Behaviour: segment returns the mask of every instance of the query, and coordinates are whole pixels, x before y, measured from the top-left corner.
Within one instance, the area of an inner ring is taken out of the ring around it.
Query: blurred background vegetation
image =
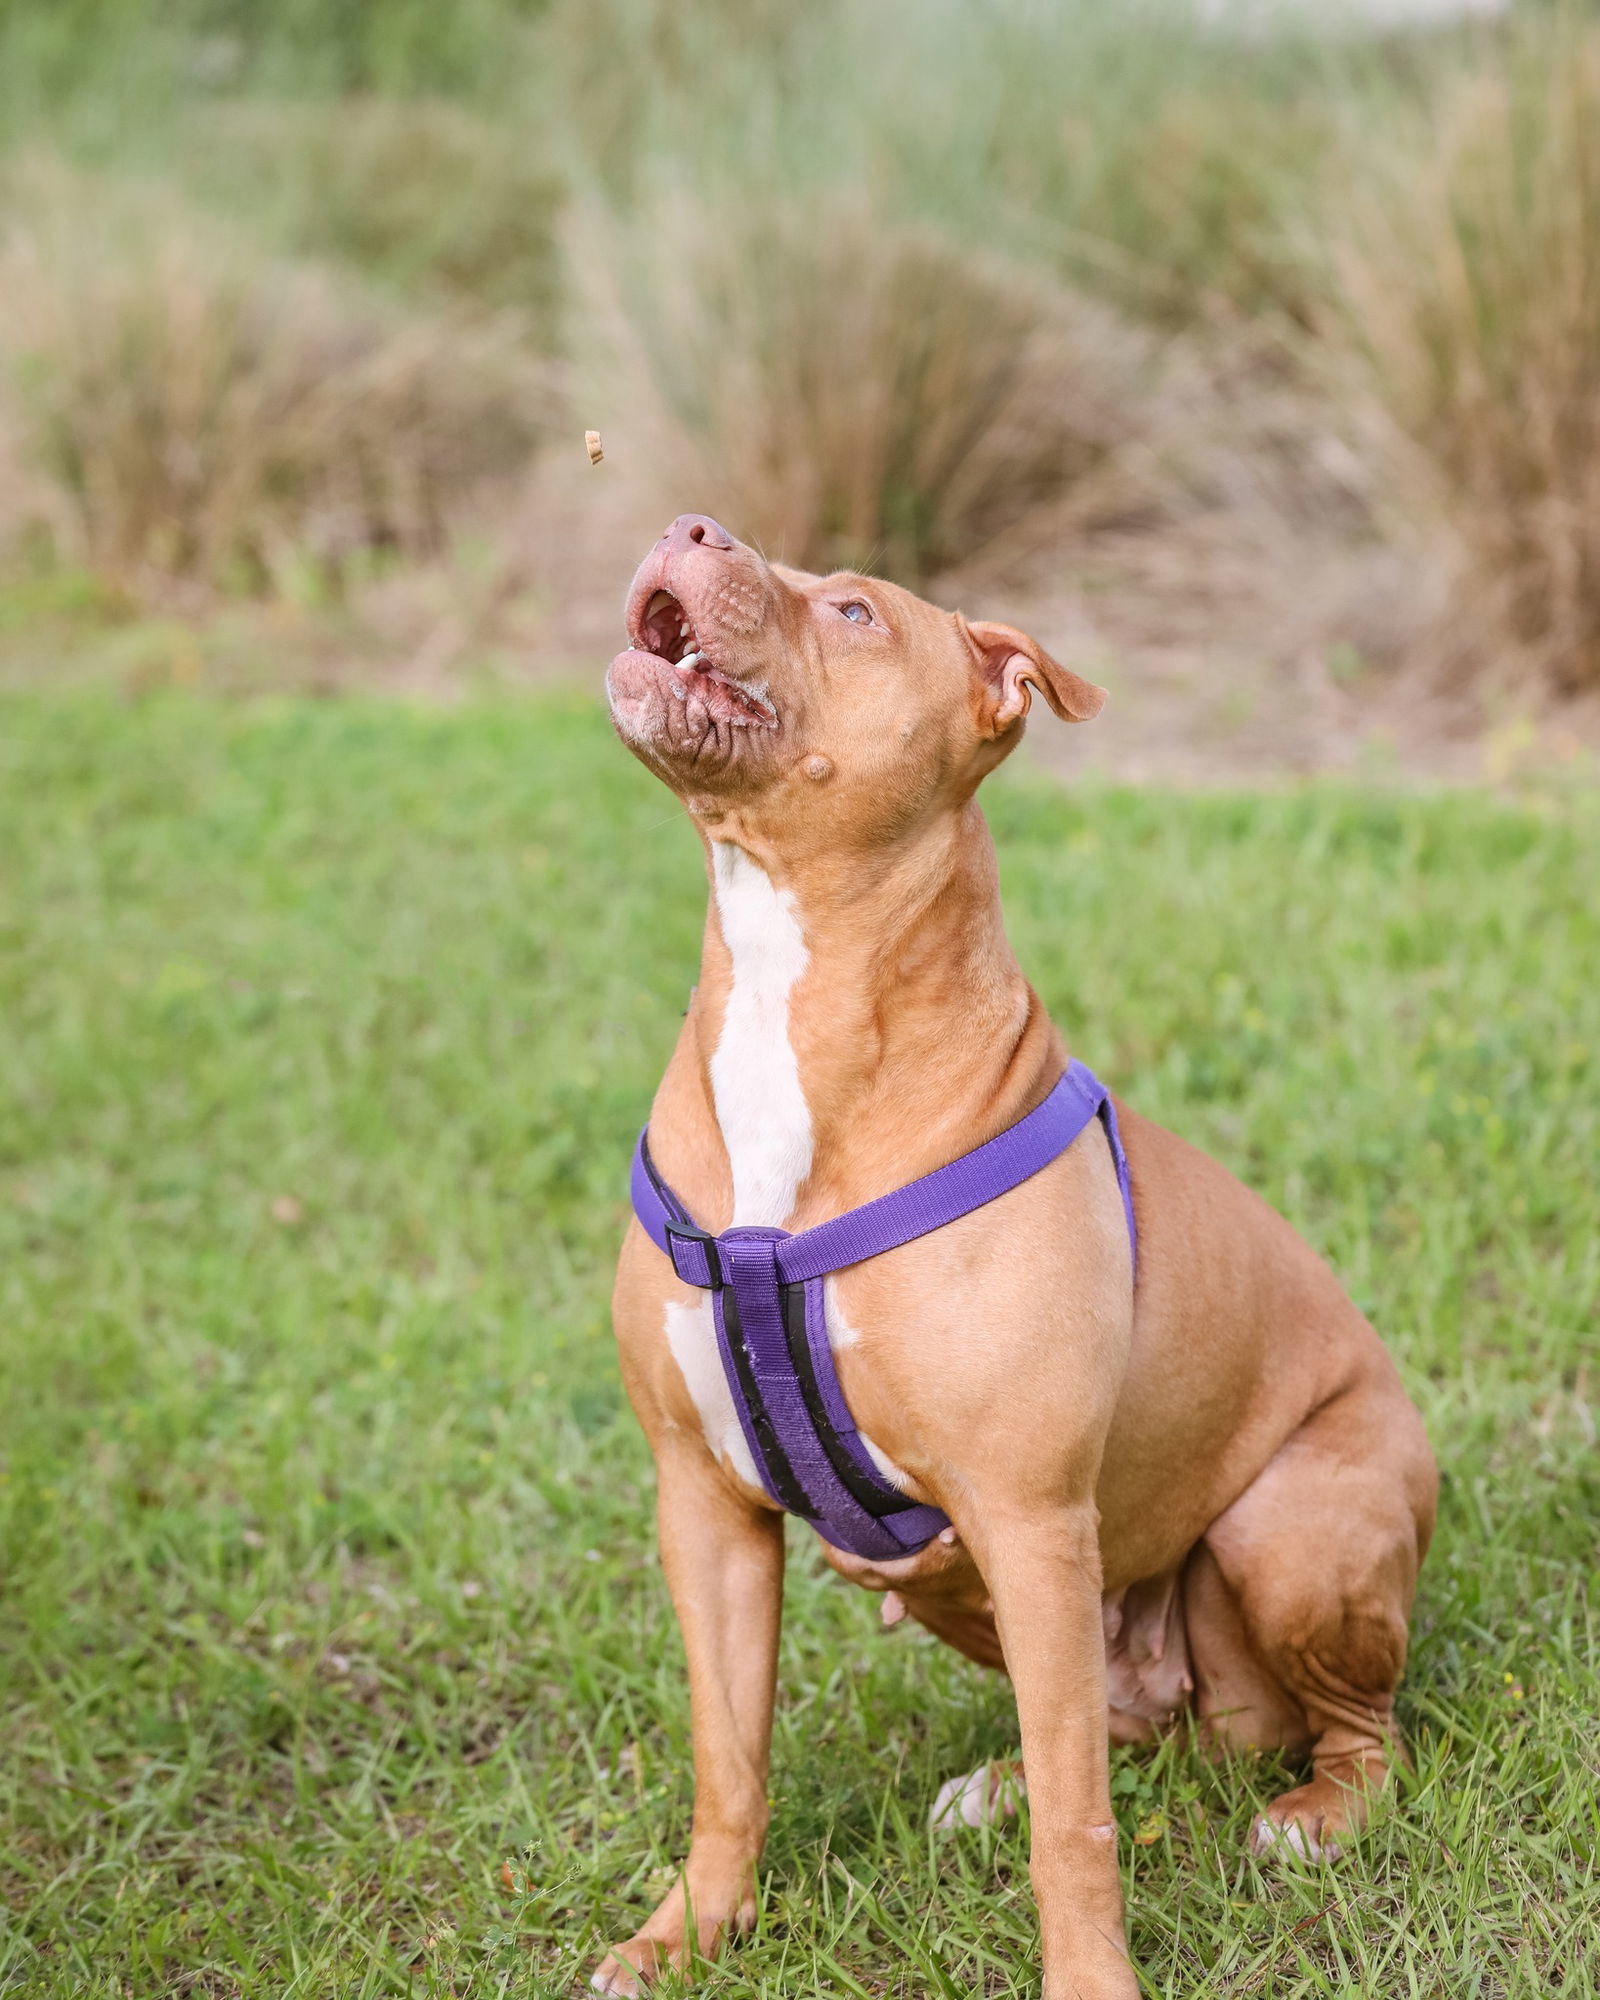
[[[617,542],[680,504],[711,508],[792,562],[875,564],[911,581],[1047,592],[1066,570],[1102,582],[1113,646],[1136,607],[1157,640],[1214,629],[1345,692],[1406,676],[1472,704],[1596,697],[1600,678],[1600,34],[1587,7],[1538,4],[1429,24],[1144,0],[874,0],[460,0],[167,0],[7,0],[0,8],[0,654],[55,663],[60,630],[106,629],[116,670],[162,678],[195,671],[182,632],[231,633],[289,679],[297,650],[444,667],[585,652],[632,561]],[[579,429],[597,421],[609,443],[605,479],[577,483]]]
[[[1600,1129],[1600,765],[1600,17],[1565,3],[1404,25],[1397,0],[1251,14],[1244,0],[0,0],[0,1683],[0,1991],[40,1997],[554,1994],[671,1881],[690,1810],[682,1660],[651,1554],[649,1457],[618,1382],[605,1316],[631,1140],[676,1029],[704,916],[693,830],[612,738],[594,685],[637,554],[678,507],[707,508],[791,561],[874,564],[970,610],[1015,617],[1115,694],[1095,729],[1054,733],[1119,777],[1204,776],[1207,790],[1000,781],[990,795],[1016,943],[1047,1004],[1116,1087],[1258,1185],[1327,1254],[1393,1346],[1447,1471],[1403,1703],[1416,1780],[1340,1878],[1247,1862],[1245,1831],[1280,1769],[1201,1764],[1184,1738],[1116,1757],[1133,1944],[1155,1993],[1320,2000],[1599,1995],[1594,1166]],[[795,1544],[762,1934],[717,1975],[718,1992],[1031,1993],[1036,1935],[1019,1832],[931,1845],[923,1817],[940,1781],[1016,1744],[1005,1686],[877,1621]],[[1309,767],[1385,778],[1399,771],[1490,777],[1499,789],[1215,783]],[[296,699],[346,687],[483,700]]]

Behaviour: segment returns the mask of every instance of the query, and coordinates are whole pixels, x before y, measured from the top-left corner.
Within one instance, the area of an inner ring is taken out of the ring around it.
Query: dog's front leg
[[[784,1548],[782,1516],[740,1498],[700,1444],[668,1435],[658,1452],[658,1528],[663,1564],[687,1651],[696,1790],[689,1855],[675,1886],[637,1934],[606,1957],[591,1982],[599,1993],[638,1994],[655,1974],[688,1958],[690,1911],[699,1952],[713,1954],[727,1931],[749,1927],[755,1916],[755,1873],[768,1821],[767,1781],[781,1607]]]
[[[976,1518],[959,1523],[991,1589],[1001,1643],[1016,1693],[1032,1832],[1031,1871],[1040,1918],[1046,2000],[1133,2000],[1139,1989],[1126,1954],[1115,1828],[1110,1804],[1101,1574],[1096,1511],[1088,1500],[1077,1505],[976,1512]]]

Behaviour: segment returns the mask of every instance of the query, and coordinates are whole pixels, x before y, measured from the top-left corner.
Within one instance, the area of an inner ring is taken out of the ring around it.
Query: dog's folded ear
[[[1106,690],[1084,679],[1049,656],[1035,640],[1018,629],[995,621],[969,621],[957,612],[956,622],[972,649],[980,678],[980,694],[989,731],[998,736],[1028,712],[1031,703],[1030,687],[1037,688],[1057,716],[1067,722],[1089,721],[1099,713],[1107,698]]]

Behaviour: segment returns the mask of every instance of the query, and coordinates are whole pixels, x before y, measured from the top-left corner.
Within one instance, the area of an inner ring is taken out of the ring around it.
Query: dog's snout
[[[694,545],[720,550],[731,550],[735,545],[733,537],[712,517],[698,514],[682,514],[671,524],[662,537],[662,542],[670,552]]]

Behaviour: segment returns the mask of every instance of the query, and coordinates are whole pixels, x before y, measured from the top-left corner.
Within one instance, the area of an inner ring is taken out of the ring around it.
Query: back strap
[[[841,1269],[914,1240],[971,1212],[1021,1184],[1065,1151],[1097,1113],[1104,1117],[1122,1190],[1131,1244],[1135,1234],[1128,1176],[1109,1094],[1092,1072],[1074,1059],[1045,1100],[1015,1125],[953,1162],[893,1192],[779,1243],[778,1266],[785,1280],[796,1282]]]

